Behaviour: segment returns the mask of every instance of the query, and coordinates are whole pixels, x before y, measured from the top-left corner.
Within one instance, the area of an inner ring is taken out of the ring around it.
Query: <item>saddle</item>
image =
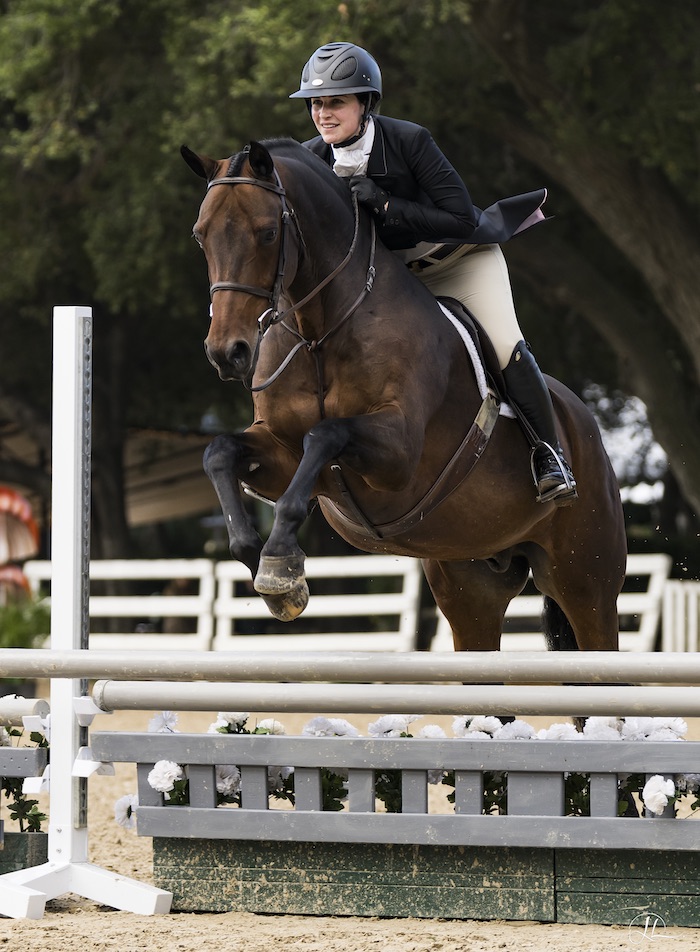
[[[521,409],[508,393],[503,374],[493,345],[486,331],[472,313],[459,300],[442,295],[436,299],[452,313],[468,332],[474,344],[486,376],[487,384],[494,392],[500,403],[508,405],[513,415],[520,425],[532,450],[539,445],[540,439]]]
[[[484,328],[469,310],[460,301],[451,297],[441,296],[436,299],[456,317],[468,332],[473,342],[486,375],[488,385],[502,403],[508,403],[508,398],[505,383],[496,353],[490,338]]]

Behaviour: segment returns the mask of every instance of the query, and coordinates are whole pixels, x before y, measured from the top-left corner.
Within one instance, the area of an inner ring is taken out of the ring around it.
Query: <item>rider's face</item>
[[[311,100],[311,117],[319,133],[327,144],[336,145],[359,133],[364,110],[363,105],[355,94],[348,94],[315,98]]]

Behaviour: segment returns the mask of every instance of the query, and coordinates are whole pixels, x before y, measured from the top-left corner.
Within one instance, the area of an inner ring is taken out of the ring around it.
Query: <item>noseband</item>
[[[209,286],[212,299],[215,292],[225,290],[240,291],[264,298],[269,302],[269,307],[258,317],[258,337],[252,362],[253,372],[256,366],[261,341],[271,326],[280,322],[310,301],[342,271],[352,258],[358,241],[360,218],[357,198],[353,193],[354,232],[350,248],[341,263],[300,301],[283,311],[279,311],[279,300],[284,288],[284,277],[287,258],[290,221],[295,224],[300,243],[303,247],[303,240],[295,214],[286,201],[286,193],[276,169],[274,169],[275,183],[248,177],[226,176],[210,180],[207,189],[220,185],[248,184],[263,188],[279,195],[282,208],[282,232],[275,281],[272,290],[230,281],[220,281]],[[281,365],[269,379],[259,386],[249,388],[254,392],[266,389],[283,371],[300,348],[305,345],[310,350],[317,351],[328,336],[336,331],[355,311],[364,297],[372,288],[375,273],[374,260],[376,233],[372,222],[372,237],[370,259],[366,282],[359,296],[348,309],[339,322],[318,341],[308,341],[286,324],[282,325],[300,339]]]

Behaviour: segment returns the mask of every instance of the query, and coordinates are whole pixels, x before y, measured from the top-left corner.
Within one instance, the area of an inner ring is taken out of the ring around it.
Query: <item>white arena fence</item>
[[[663,592],[662,627],[662,650],[669,652],[697,652],[699,647],[700,613],[700,582],[690,581],[670,580],[664,585]]]
[[[261,598],[254,593],[247,568],[238,562],[202,559],[100,560],[90,562],[90,647],[127,649],[244,651],[331,650],[411,651],[417,648],[422,573],[419,560],[394,556],[361,555],[338,557],[309,557],[305,565],[312,597],[303,615],[291,623],[275,623]],[[667,584],[682,590],[693,583],[668,583],[671,556],[661,554],[629,555],[625,584],[618,601],[621,649],[625,651],[652,651],[656,646]],[[536,651],[546,649],[540,629],[542,595],[524,594],[515,598],[508,607],[502,641],[504,651]],[[677,633],[690,615],[676,613],[672,621],[664,607],[663,650],[685,650],[686,637]],[[36,594],[50,594],[51,561],[31,560],[24,569]],[[430,649],[434,651],[452,650],[452,638],[448,623],[438,611],[437,632]],[[688,643],[697,643],[697,593],[695,597],[695,627],[688,620]],[[110,632],[97,630],[108,620]],[[113,586],[109,594],[103,590],[106,582]]]

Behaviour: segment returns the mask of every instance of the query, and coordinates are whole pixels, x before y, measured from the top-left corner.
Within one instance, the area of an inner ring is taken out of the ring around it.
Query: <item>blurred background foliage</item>
[[[698,227],[700,104],[699,20],[690,5],[674,0],[661,5],[643,0],[346,0],[0,0],[0,321],[0,479],[49,502],[50,458],[51,311],[55,304],[88,304],[94,308],[93,553],[96,557],[196,554],[211,530],[197,521],[135,530],[127,518],[124,461],[129,435],[136,431],[191,432],[246,425],[250,402],[243,388],[221,384],[203,356],[208,299],[205,265],[190,235],[202,188],[178,156],[180,143],[218,158],[238,151],[248,140],[287,134],[302,141],[313,133],[304,105],[287,99],[309,54],[325,41],[349,39],[376,53],[384,74],[383,112],[427,124],[482,208],[504,195],[547,185],[552,222],[506,245],[522,325],[542,366],[584,396],[599,414],[625,492],[631,549],[672,551],[685,577],[699,573],[698,516],[700,509],[700,231]],[[21,433],[31,450],[18,455],[2,434]],[[639,482],[653,487],[644,497]]]

